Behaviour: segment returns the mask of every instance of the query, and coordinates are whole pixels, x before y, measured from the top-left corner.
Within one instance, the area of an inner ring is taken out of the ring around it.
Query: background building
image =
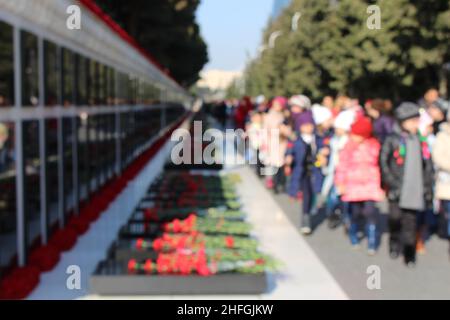
[[[201,78],[198,82],[197,85],[199,92],[205,100],[220,100],[225,99],[226,91],[230,86],[232,84],[239,79],[242,78],[242,72],[238,71],[212,70],[207,70],[200,73]]]

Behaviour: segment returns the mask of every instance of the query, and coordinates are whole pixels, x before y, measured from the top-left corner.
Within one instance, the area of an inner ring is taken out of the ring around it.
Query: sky
[[[209,57],[210,62],[205,66],[205,70],[217,69],[229,71],[242,71],[245,67],[249,55],[254,58],[261,43],[262,32],[265,27],[272,12],[273,6],[273,0],[202,0],[197,13],[197,19],[201,28],[201,33],[208,45]]]

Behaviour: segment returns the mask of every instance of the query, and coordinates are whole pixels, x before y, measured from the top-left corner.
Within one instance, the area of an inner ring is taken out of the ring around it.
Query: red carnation
[[[133,260],[129,260],[127,267],[129,272],[135,272],[136,270],[137,263],[135,259],[131,259]]]
[[[230,236],[229,236],[225,238],[226,247],[229,248],[234,248],[234,238]]]
[[[200,276],[204,276],[204,277],[212,275],[207,265],[205,264],[199,264],[197,267],[197,272]]]
[[[155,239],[153,242],[153,249],[158,252],[162,250],[164,245],[163,240],[159,238],[160,239]]]
[[[157,272],[160,274],[165,274],[169,273],[170,267],[170,261],[167,256],[160,254],[162,255],[159,255],[156,264],[157,262]]]
[[[144,269],[147,274],[151,274],[153,271],[153,264],[151,260],[149,259],[147,260],[146,261],[144,265]]]
[[[143,249],[144,241],[144,239],[140,238],[138,240],[137,238],[136,244],[136,248],[139,250]]]
[[[173,222],[173,232],[175,233],[179,233],[181,231],[182,227],[181,223],[179,219],[175,219]]]

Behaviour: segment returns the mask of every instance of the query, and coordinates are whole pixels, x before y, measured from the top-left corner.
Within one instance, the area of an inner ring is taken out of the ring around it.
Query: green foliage
[[[242,92],[240,84],[240,79],[233,80],[226,90],[225,94],[225,98],[228,99],[237,99],[241,97],[242,97]]]
[[[201,0],[135,0],[131,1],[115,0],[102,0],[96,2],[116,21],[143,47],[153,55],[159,63],[170,71],[171,75],[187,88],[199,79],[199,72],[208,61],[207,47],[200,34],[199,27],[196,21],[195,12]]]
[[[268,43],[271,32],[281,30],[284,34],[277,39],[275,48],[266,50],[246,68],[246,94],[255,95],[263,93],[268,96],[304,93],[318,99],[327,94],[348,94],[364,98],[379,96],[397,99],[415,99],[430,86],[437,87],[442,78],[442,66],[446,61],[450,61],[450,4],[448,0],[433,0],[429,1],[413,0],[340,0],[335,2],[328,0],[293,0],[291,4],[277,20],[270,22],[264,33],[264,43]],[[381,29],[370,30],[367,26],[367,7],[373,3],[381,8]],[[291,19],[299,10],[302,14],[297,32],[291,31]]]

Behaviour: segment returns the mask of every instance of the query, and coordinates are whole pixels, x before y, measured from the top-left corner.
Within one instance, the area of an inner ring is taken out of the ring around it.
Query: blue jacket
[[[324,179],[324,176],[321,168],[317,167],[315,164],[317,156],[319,150],[326,146],[327,137],[322,137],[316,134],[313,141],[310,146],[299,137],[293,142],[289,143],[286,154],[293,156],[292,173],[290,183],[288,189],[288,194],[293,197],[296,197],[301,190],[302,186],[306,179],[310,179],[314,193],[320,193]],[[308,147],[311,151],[310,157],[307,158]]]

